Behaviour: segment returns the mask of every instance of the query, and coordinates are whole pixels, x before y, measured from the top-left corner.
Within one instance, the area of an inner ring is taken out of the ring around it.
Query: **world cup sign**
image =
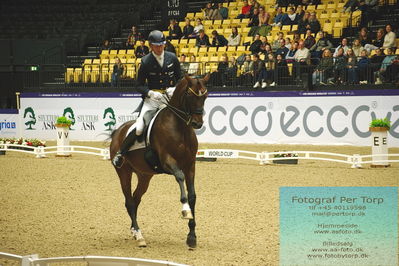
[[[176,19],[180,20],[184,18],[186,15],[186,4],[184,0],[168,0],[166,1],[162,1],[164,5],[162,9],[162,17],[165,22],[171,19]]]

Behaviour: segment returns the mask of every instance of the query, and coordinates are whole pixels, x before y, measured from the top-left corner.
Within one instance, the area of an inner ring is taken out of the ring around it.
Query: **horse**
[[[177,83],[174,93],[166,105],[166,108],[162,109],[154,121],[150,137],[150,147],[156,152],[161,166],[165,173],[174,175],[180,189],[180,201],[182,205],[182,219],[188,219],[189,234],[188,232],[186,243],[190,249],[196,248],[197,242],[195,230],[196,225],[195,218],[195,212],[196,196],[194,184],[196,155],[198,148],[198,142],[194,129],[200,129],[203,124],[204,104],[208,94],[205,85],[210,77],[208,73],[203,79],[193,78],[186,75]],[[149,166],[145,159],[145,149],[130,151],[125,157],[125,161],[121,168],[114,167],[119,177],[125,200],[125,206],[132,222],[131,231],[139,247],[147,247],[146,242],[137,222],[137,210],[143,195],[147,190],[151,179],[157,172]],[[129,128],[136,121],[132,120],[123,124],[111,134],[110,155],[112,160],[118,150]],[[131,181],[133,171],[138,179],[135,191],[131,194]],[[185,182],[187,193],[184,186]]]

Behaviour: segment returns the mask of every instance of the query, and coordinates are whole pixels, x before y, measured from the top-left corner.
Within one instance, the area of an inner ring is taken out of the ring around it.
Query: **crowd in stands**
[[[219,56],[219,61],[211,76],[213,84],[223,86],[236,85],[251,86],[255,88],[265,88],[269,86],[296,84],[307,79],[314,85],[339,84],[380,84],[384,82],[398,83],[398,74],[399,58],[396,48],[396,36],[391,24],[370,33],[367,27],[362,27],[355,38],[342,38],[338,44],[334,45],[330,35],[326,32],[322,31],[321,24],[317,17],[316,12],[304,10],[304,6],[311,4],[318,4],[319,0],[297,0],[293,6],[293,1],[277,0],[277,6],[273,13],[269,12],[255,0],[243,0],[241,11],[236,18],[241,19],[249,19],[248,27],[251,27],[247,36],[253,36],[253,41],[249,43],[242,42],[245,36],[241,35],[236,26],[231,28],[231,34],[224,36],[217,29],[213,29],[210,36],[207,35],[203,20],[227,19],[229,10],[220,2],[209,2],[203,9],[203,19],[197,18],[193,21],[187,17],[182,28],[176,20],[172,19],[168,28],[168,40],[195,39],[195,47],[225,47],[245,45],[247,50],[243,53],[232,55],[225,53]],[[181,67],[183,71],[192,75],[203,73],[205,69],[194,55],[180,54]],[[134,47],[137,40],[141,40],[140,45],[134,48],[137,59],[149,53],[149,49],[144,43],[144,39],[135,26],[133,27],[126,42],[126,47]],[[285,25],[297,25],[296,30],[291,37],[285,36],[284,32],[278,32],[277,36],[270,36],[271,28]],[[368,1],[366,16],[374,16],[375,7],[374,2]],[[360,0],[357,5],[360,10],[364,4],[364,0]],[[169,41],[167,50],[176,52]],[[351,8],[351,2],[345,8]]]

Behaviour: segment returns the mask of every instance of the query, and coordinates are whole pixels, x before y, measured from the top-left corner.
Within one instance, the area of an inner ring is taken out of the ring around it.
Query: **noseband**
[[[203,91],[200,90],[197,94],[191,87],[188,87],[183,97],[183,103],[184,109],[182,110],[169,104],[169,103],[166,104],[168,108],[188,125],[190,125],[190,124],[192,120],[192,115],[196,114],[197,115],[203,115],[204,113],[204,109],[203,107],[192,110],[187,106],[186,96],[188,96],[191,92],[194,96],[198,97],[202,97],[207,94],[207,88]],[[198,78],[197,81],[199,82]]]

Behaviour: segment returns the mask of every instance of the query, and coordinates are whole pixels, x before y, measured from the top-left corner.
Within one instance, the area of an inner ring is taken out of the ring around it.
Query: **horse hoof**
[[[138,242],[138,247],[142,248],[147,247],[147,245],[144,239],[137,240]]]
[[[183,210],[182,213],[182,219],[193,219],[193,216],[190,210],[186,211],[188,210]]]
[[[194,238],[188,237],[186,243],[188,245],[188,249],[191,250],[195,250],[197,246],[196,239],[197,238]]]

